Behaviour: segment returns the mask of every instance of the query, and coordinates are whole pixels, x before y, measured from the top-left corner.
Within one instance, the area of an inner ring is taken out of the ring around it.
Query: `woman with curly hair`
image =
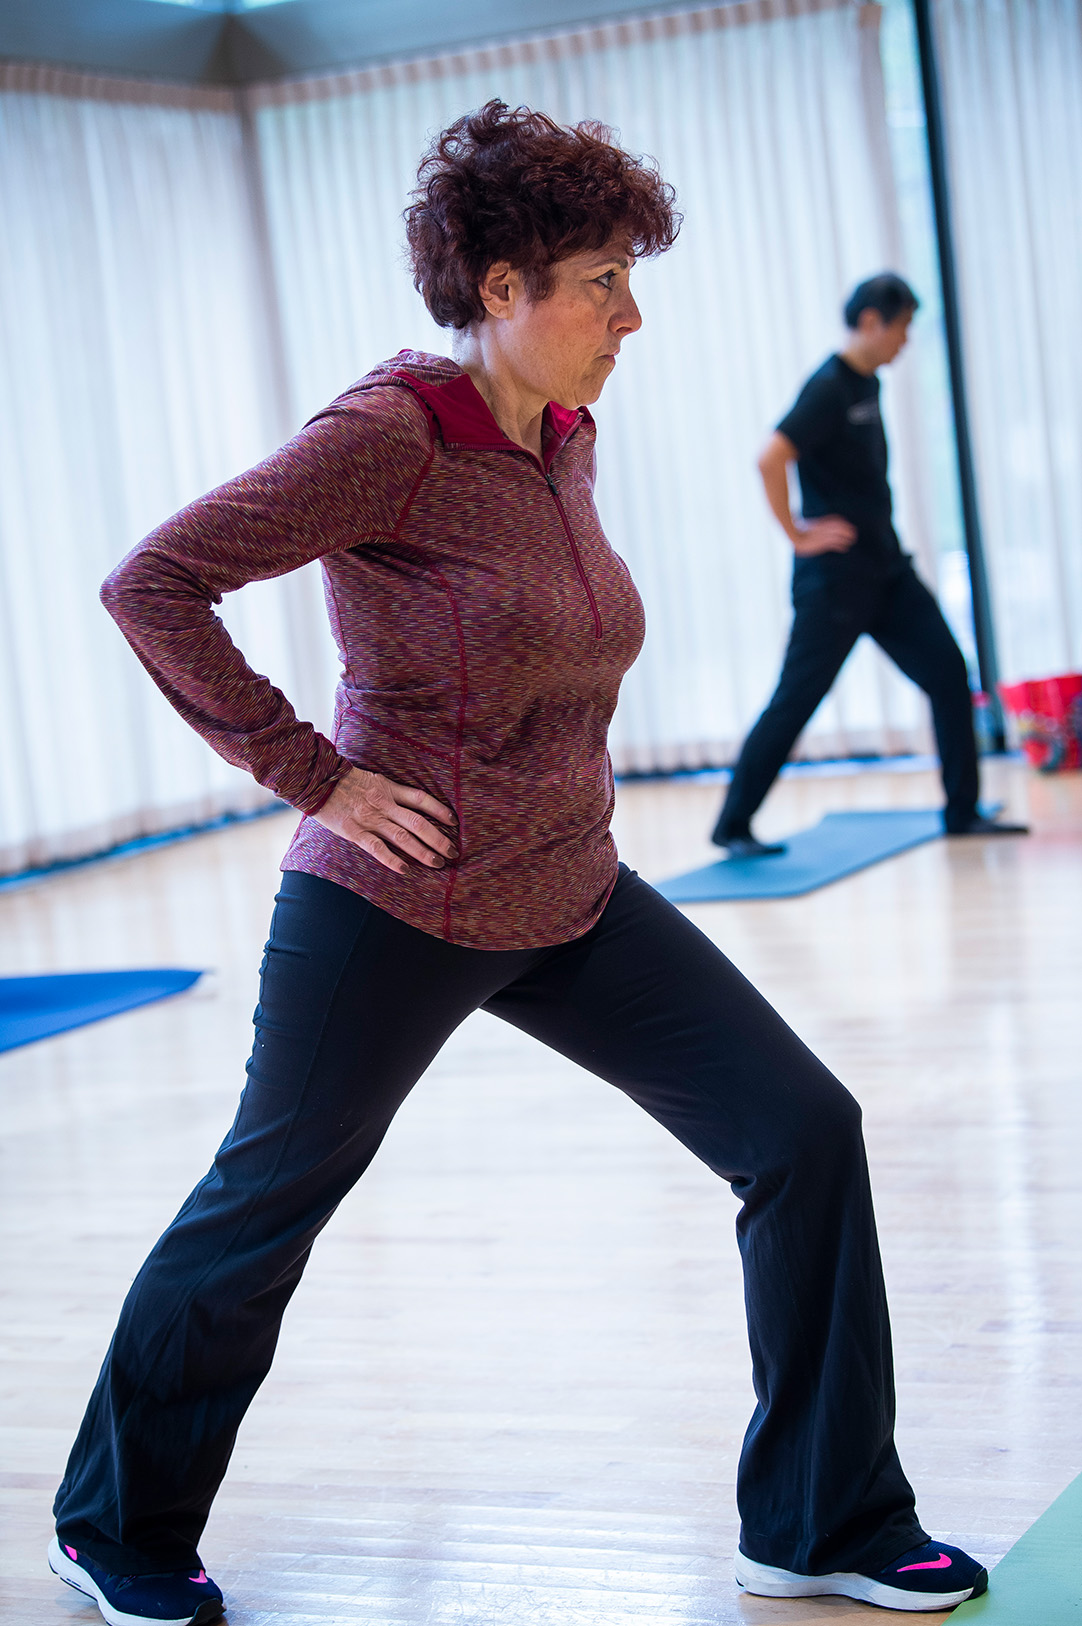
[[[400,1104],[456,1026],[479,1007],[505,1019],[626,1092],[735,1189],[757,1401],[739,1468],[740,1583],[777,1597],[839,1591],[899,1608],[945,1608],[983,1587],[983,1571],[957,1550],[928,1542],[894,1449],[892,1367],[885,1300],[857,1104],[707,938],[618,860],[609,830],[614,790],[605,739],[620,680],[644,637],[641,605],[625,566],[606,543],[593,502],[595,402],[640,319],[628,282],[636,258],[670,248],[679,226],[671,188],[594,123],[563,129],[541,114],[493,102],[445,130],[423,161],[407,224],[416,282],[437,322],[452,331],[452,359],[406,351],[375,368],[263,464],[190,505],[143,540],[105,583],[102,597],[156,683],[206,741],[304,814],[286,857],[262,969],[254,1045],[239,1111],[208,1172],[156,1245],[131,1289],[57,1496],[53,1570],[96,1602],[110,1623],[215,1621],[224,1604],[196,1549],[243,1416],[271,1363],[282,1316],[320,1230],[371,1161]],[[319,558],[343,667],[331,740],[298,719],[283,695],[248,667],[212,609],[224,593]]]

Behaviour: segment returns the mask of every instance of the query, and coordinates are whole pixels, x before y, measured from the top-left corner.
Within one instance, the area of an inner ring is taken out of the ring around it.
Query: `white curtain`
[[[210,753],[160,698],[97,603],[99,581],[141,535],[193,496],[252,463],[374,362],[406,345],[446,348],[413,291],[403,259],[401,211],[430,133],[491,95],[544,108],[563,120],[598,117],[616,126],[625,144],[656,156],[678,188],[688,222],[674,251],[635,273],[645,320],[600,406],[600,506],[614,544],[629,560],[648,605],[647,649],[628,680],[613,734],[617,767],[649,769],[728,761],[774,681],[787,627],[788,546],[769,520],[754,468],[755,450],[802,380],[838,341],[837,305],[849,284],[896,258],[898,235],[879,77],[878,7],[823,0],[772,1],[695,11],[236,96],[92,79],[40,69],[0,68],[0,698],[0,870],[9,871],[264,800],[265,794]],[[324,727],[336,674],[317,578],[312,571],[235,594],[222,611],[252,663],[284,688],[302,713]],[[928,740],[922,700],[865,644],[807,733],[805,754],[906,749]],[[886,390],[906,542],[928,558],[921,455],[904,363]]]
[[[966,363],[983,533],[988,561],[1001,677],[1010,681],[1082,668],[1082,356],[1080,302],[1082,283],[1082,9],[1076,0],[936,0],[935,11],[948,139],[950,180],[960,278]]]
[[[268,352],[239,115],[232,93],[175,91],[11,67],[0,71],[0,716],[0,871],[10,871],[110,845],[136,835],[268,801],[267,793],[216,757],[175,715],[151,684],[97,600],[99,582],[135,541],[183,503],[266,454],[286,433]],[[295,624],[312,588],[306,583],[245,589],[225,611],[255,665],[283,679],[302,702],[332,688],[332,671],[313,684],[313,657]]]
[[[789,547],[767,513],[754,464],[756,450],[809,371],[838,343],[840,299],[851,284],[897,259],[899,242],[878,61],[877,5],[770,3],[711,8],[306,82],[259,88],[248,97],[258,142],[295,417],[312,412],[378,360],[407,345],[446,351],[449,337],[433,327],[411,287],[403,259],[401,214],[424,145],[448,121],[493,96],[541,108],[563,121],[600,117],[634,150],[653,154],[677,188],[687,223],[673,252],[634,273],[645,321],[599,405],[599,504],[610,538],[629,563],[647,604],[648,644],[624,686],[612,737],[617,768],[650,769],[727,762],[774,684],[788,626]],[[808,731],[802,750],[810,755],[922,748],[928,740],[923,701],[865,640]],[[921,446],[907,401],[912,387],[904,361],[887,388],[902,524],[918,556],[929,557]]]

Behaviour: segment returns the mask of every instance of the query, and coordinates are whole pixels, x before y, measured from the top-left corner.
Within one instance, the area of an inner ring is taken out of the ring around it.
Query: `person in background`
[[[339,397],[272,458],[165,520],[111,575],[102,596],[149,672],[195,730],[304,814],[285,860],[261,976],[247,1086],[211,1168],[154,1247],[131,1288],[57,1494],[50,1566],[116,1625],[205,1626],[222,1615],[222,1597],[197,1549],[240,1424],[271,1364],[282,1318],[320,1231],[373,1158],[400,1105],[456,1026],[483,1007],[625,1092],[734,1189],[757,1404],[741,1453],[737,1493],[743,1524],[736,1576],[747,1590],[783,1598],[836,1592],[910,1610],[946,1609],[986,1587],[981,1565],[923,1531],[894,1444],[893,1353],[858,1104],[705,935],[618,859],[609,829],[614,787],[605,740],[620,681],[643,641],[642,607],[628,571],[605,538],[593,500],[595,426],[589,411],[641,321],[629,281],[636,258],[668,249],[679,227],[672,193],[653,166],[620,150],[598,124],[561,128],[542,114],[493,102],[444,130],[423,162],[407,228],[416,281],[437,324],[451,330],[451,357],[401,351]],[[247,666],[213,609],[223,593],[321,559],[342,667],[333,740],[298,719],[283,694]]]
[[[808,380],[762,450],[759,465],[769,505],[793,546],[793,623],[779,681],[770,702],[746,738],[711,838],[733,858],[767,857],[785,852],[784,844],[758,841],[750,824],[803,729],[831,687],[858,638],[866,632],[930,699],[945,796],[944,827],[948,836],[1025,834],[1025,826],[994,821],[978,811],[978,761],[966,663],[931,593],[920,580],[893,527],[887,444],[880,412],[878,368],[890,364],[904,348],[919,299],[901,277],[887,271],[859,284],[843,308],[849,336],[844,349],[828,358]],[[801,518],[790,512],[789,468],[795,460],[802,497]]]

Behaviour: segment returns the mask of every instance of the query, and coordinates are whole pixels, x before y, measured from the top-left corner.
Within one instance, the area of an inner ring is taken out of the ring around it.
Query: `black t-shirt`
[[[888,450],[879,407],[879,377],[862,375],[835,353],[807,380],[790,411],[776,426],[797,448],[803,516],[808,520],[836,514],[855,524],[859,535],[850,553],[867,558],[899,555],[899,544],[892,525],[892,499],[887,477]]]

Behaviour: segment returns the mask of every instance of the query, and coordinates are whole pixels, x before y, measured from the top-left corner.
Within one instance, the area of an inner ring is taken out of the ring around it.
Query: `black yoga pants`
[[[331,882],[300,873],[284,874],[263,965],[254,1047],[237,1116],[206,1175],[152,1251],[129,1293],[55,1502],[58,1534],[115,1574],[200,1567],[197,1545],[243,1416],[271,1364],[282,1317],[318,1233],[375,1155],[397,1109],[457,1025],[479,1006],[514,1025],[625,1092],[729,1184],[736,1196],[756,1399],[737,1474],[743,1549],[758,1561],[804,1572],[876,1568],[925,1539],[893,1442],[894,1400],[889,1325],[857,1103],[713,944],[638,876],[623,867],[600,921],[583,937],[557,947],[505,952],[461,948],[422,933]]]
[[[907,556],[888,572],[845,571],[803,572],[793,580],[794,619],[780,677],[774,695],[745,740],[713,834],[716,841],[744,833],[808,721],[833,684],[860,634],[868,633],[903,672],[929,696],[946,800],[944,823],[947,833],[965,828],[978,810],[978,767],[969,685],[964,659],[932,594],[917,576]]]

